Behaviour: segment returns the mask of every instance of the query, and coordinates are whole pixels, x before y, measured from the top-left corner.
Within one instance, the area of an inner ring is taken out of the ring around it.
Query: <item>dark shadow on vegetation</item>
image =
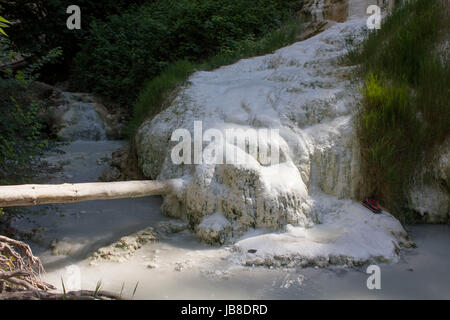
[[[414,222],[414,212],[407,210],[408,198],[406,192],[416,170],[431,160],[432,151],[450,135],[450,109],[448,104],[450,100],[450,68],[448,57],[440,56],[436,47],[447,37],[450,24],[447,2],[440,0],[413,0],[398,5],[384,21],[380,30],[371,32],[358,50],[351,52],[348,57],[352,63],[361,65],[361,75],[364,80],[362,105],[356,118],[357,132],[362,151],[364,173],[366,188],[365,193],[375,195],[382,200],[383,204],[404,222]]]

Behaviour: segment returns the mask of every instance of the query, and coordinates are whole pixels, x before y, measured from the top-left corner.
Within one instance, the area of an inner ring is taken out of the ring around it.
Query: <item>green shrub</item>
[[[2,97],[0,104],[0,135],[0,180],[2,184],[11,180],[13,181],[22,175],[29,176],[29,170],[30,166],[34,161],[48,145],[48,140],[43,132],[44,126],[39,114],[40,105],[34,103],[22,104],[20,91],[25,90],[27,88],[16,82],[12,81],[8,83],[4,81],[0,81],[0,93]],[[5,91],[16,91],[16,97],[5,95]]]
[[[0,1],[0,15],[11,21],[20,21],[20,23],[15,23],[9,28],[8,33],[15,46],[15,50],[24,53],[30,53],[35,54],[39,57],[44,55],[50,50],[56,47],[59,47],[70,56],[78,50],[80,42],[86,34],[92,21],[96,19],[104,19],[110,15],[117,14],[134,5],[143,2],[140,0],[98,0],[94,1],[90,0],[79,0],[75,1],[67,0],[17,0],[13,1]],[[66,21],[69,16],[66,12],[67,7],[74,4],[80,7],[82,15],[81,19],[82,25],[81,30],[72,31],[66,28]]]
[[[363,43],[359,52],[352,52],[349,56],[354,63],[360,63],[364,81],[362,106],[356,119],[364,164],[364,174],[368,193],[372,193],[379,197],[385,205],[399,217],[403,217],[408,200],[407,187],[420,164],[427,160],[427,156],[433,148],[443,142],[450,135],[450,110],[448,103],[450,96],[450,74],[448,58],[440,57],[435,49],[437,43],[443,40],[443,35],[449,23],[449,17],[443,0],[411,0],[397,7],[384,21],[380,30],[369,33],[368,37]]]
[[[222,47],[219,53],[202,62],[194,63],[184,60],[178,61],[169,65],[169,67],[158,76],[147,83],[141,93],[134,107],[132,119],[129,128],[129,134],[132,138],[140,125],[145,119],[153,117],[169,104],[171,95],[176,88],[185,81],[196,70],[203,70],[207,71],[224,65],[231,64],[243,58],[270,53],[275,50],[294,42],[300,30],[299,22],[295,20],[289,21],[285,23],[277,30],[268,33],[258,40],[252,37],[243,40],[235,41],[228,47]]]
[[[39,80],[49,83],[54,83],[68,80],[74,56],[81,49],[80,45],[89,33],[89,25],[96,20],[105,20],[109,15],[118,14],[145,1],[150,3],[154,0],[80,0],[76,1],[66,0],[19,0],[11,1],[1,0],[0,5],[0,15],[13,22],[7,33],[14,46],[14,50],[21,53],[33,62],[46,55],[48,51],[59,46],[64,53],[64,58],[52,64],[48,64],[42,69]],[[79,5],[81,12],[81,30],[69,30],[65,24],[69,16],[66,11],[69,5]]]
[[[91,25],[91,33],[88,41],[83,50],[77,57],[75,61],[76,65],[74,83],[85,90],[91,90],[95,92],[114,99],[119,102],[126,103],[135,98],[145,80],[158,74],[168,65],[164,58],[171,54],[167,40],[170,35],[165,25],[145,14],[127,13],[121,16],[111,16],[109,23],[95,22]]]
[[[6,184],[19,181],[32,175],[31,167],[39,158],[43,151],[48,150],[49,146],[49,141],[45,125],[40,113],[41,106],[29,97],[30,89],[34,81],[38,76],[38,72],[45,64],[56,62],[61,55],[61,50],[58,48],[52,50],[22,71],[14,73],[11,69],[6,71],[3,78],[0,78],[0,184]],[[1,63],[9,64],[14,59],[15,55],[10,49],[8,40],[4,39],[0,39]]]
[[[172,63],[183,60],[195,62],[207,59],[224,49],[236,47],[236,41],[260,37],[270,31],[279,27],[292,11],[301,7],[297,0],[158,0],[151,4],[147,4],[118,16],[111,16],[107,22],[99,21],[93,23],[82,50],[76,57],[74,75],[71,82],[80,90],[90,90],[105,95],[122,104],[132,105],[146,80],[156,77]]]
[[[252,34],[245,39],[231,42],[228,46],[221,47],[219,52],[201,65],[201,69],[207,70],[211,70],[221,66],[231,64],[241,59],[249,57],[267,54],[274,51],[295,41],[296,37],[300,30],[299,20],[292,19],[294,20],[288,20],[282,24],[282,26],[276,30],[268,32],[262,38],[255,38]]]

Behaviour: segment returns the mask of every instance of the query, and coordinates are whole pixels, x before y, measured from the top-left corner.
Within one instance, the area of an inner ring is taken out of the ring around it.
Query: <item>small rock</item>
[[[191,265],[191,263],[188,259],[187,261],[183,261],[177,262],[176,261],[174,270],[180,272],[187,268],[189,268]]]
[[[220,213],[214,213],[214,214],[204,217],[199,225],[196,226],[195,231],[196,236],[201,240],[212,245],[222,245],[227,241],[227,236],[231,231],[231,223]]]
[[[97,260],[100,259],[108,260],[118,262],[123,262],[130,258],[132,254],[133,254],[145,244],[149,242],[154,242],[159,241],[153,230],[154,229],[150,227],[148,228],[128,236],[123,237],[116,242],[106,247],[98,249],[95,253],[92,254],[91,259]]]
[[[173,220],[169,220],[171,221],[163,221],[159,223],[158,224],[156,228],[158,232],[167,233],[178,233],[188,229],[188,223],[183,221]]]

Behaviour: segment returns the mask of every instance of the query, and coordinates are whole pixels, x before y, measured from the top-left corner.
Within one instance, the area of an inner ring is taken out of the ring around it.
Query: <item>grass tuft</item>
[[[448,103],[450,96],[450,73],[448,59],[444,59],[437,54],[436,45],[442,40],[449,25],[449,17],[445,2],[441,0],[410,0],[398,6],[384,21],[380,30],[371,32],[358,50],[350,53],[349,58],[353,63],[361,65],[361,74],[364,80],[362,105],[356,118],[363,159],[364,174],[367,187],[366,193],[374,195],[381,199],[384,205],[400,218],[404,217],[408,202],[407,188],[411,181],[415,172],[435,147],[444,141],[450,132],[450,110]]]

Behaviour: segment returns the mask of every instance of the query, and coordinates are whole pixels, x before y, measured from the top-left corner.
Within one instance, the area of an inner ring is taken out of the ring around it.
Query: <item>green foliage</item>
[[[8,35],[12,42],[14,51],[22,53],[27,60],[33,62],[44,56],[51,50],[55,48],[61,48],[65,57],[52,64],[46,64],[41,73],[39,80],[49,83],[53,83],[67,80],[72,64],[73,58],[80,49],[80,45],[88,33],[90,24],[95,20],[104,19],[113,14],[118,14],[135,5],[144,2],[144,0],[79,0],[75,2],[68,0],[0,0],[0,14],[13,23],[8,31]],[[69,15],[66,11],[69,5],[77,4],[81,10],[81,30],[69,30],[66,25]],[[154,0],[145,0],[149,2]]]
[[[296,37],[300,30],[298,21],[293,20],[285,23],[277,30],[269,32],[261,38],[257,40],[253,37],[238,41],[234,41],[229,47],[222,47],[219,53],[204,61],[199,63],[193,63],[186,60],[177,61],[169,65],[169,67],[158,76],[146,83],[134,107],[132,119],[129,128],[129,135],[133,136],[137,129],[144,120],[152,117],[161,111],[169,104],[174,91],[178,85],[182,84],[195,70],[203,70],[207,71],[224,65],[231,64],[243,58],[270,53],[279,48],[294,42]]]
[[[4,18],[0,16],[0,34],[4,34],[2,35],[7,36],[6,31],[5,33],[4,28],[8,28],[10,23],[9,21]]]
[[[420,68],[424,60],[430,56],[430,50],[438,39],[440,30],[444,30],[449,25],[444,22],[448,18],[448,14],[442,6],[442,0],[414,0],[408,1],[395,9],[393,13],[387,17],[384,21],[381,29],[370,33],[367,40],[363,44],[362,51],[355,62],[363,62],[364,71],[367,73],[371,70],[377,70],[388,75],[393,78],[405,80],[412,84],[416,84],[420,73]]]
[[[3,168],[10,162],[16,159],[15,163],[20,166],[21,166],[28,162],[31,154],[34,154],[44,146],[45,142],[36,143],[36,141],[40,136],[40,130],[42,126],[39,122],[35,122],[39,108],[39,105],[33,103],[26,108],[20,106],[14,98],[10,97],[11,101],[9,110],[2,110],[2,123],[8,123],[8,125],[2,126],[0,133],[0,155],[1,153],[0,163]],[[7,139],[12,136],[16,139]]]
[[[75,77],[71,83],[84,90],[91,90],[124,103],[134,99],[145,80],[160,73],[167,65],[163,58],[171,54],[166,40],[169,34],[165,26],[148,15],[127,13],[121,16],[112,16],[108,23],[96,22],[91,25],[91,33],[83,50],[77,57],[75,61]]]
[[[157,76],[172,63],[183,60],[195,62],[206,59],[228,48],[235,49],[239,41],[258,38],[281,25],[283,21],[289,17],[291,11],[299,8],[300,4],[295,0],[160,0],[126,12],[119,16],[112,16],[106,21],[95,21],[92,25],[82,50],[76,57],[74,75],[72,83],[80,90],[90,89],[109,97],[120,103],[132,104],[143,86],[144,82]]]
[[[195,64],[185,60],[181,60],[172,64],[162,73],[158,76],[154,78],[146,84],[134,107],[133,113],[133,117],[129,125],[130,136],[134,136],[133,135],[139,126],[148,116],[155,115],[162,110],[164,106],[164,102],[168,103],[169,96],[178,85],[187,79],[189,75],[195,70]]]
[[[7,176],[9,178],[16,177],[25,172],[36,156],[47,147],[48,142],[42,132],[43,125],[39,118],[39,111],[40,107],[37,103],[32,103],[28,105],[23,105],[11,95],[8,100],[3,98],[1,104],[0,121],[2,125],[0,128],[0,180],[4,180]],[[17,84],[8,84],[15,86],[14,91],[20,88],[24,89],[22,85]],[[0,88],[0,92],[4,93],[5,87],[3,84]]]
[[[242,40],[232,41],[230,45],[221,47],[219,53],[208,59],[200,68],[206,70],[211,70],[221,66],[231,64],[241,59],[270,53],[293,42],[300,31],[300,28],[298,20],[292,19],[285,22],[276,30],[266,33],[263,37],[258,39],[251,35]]]
[[[14,74],[10,69],[6,74],[7,78],[0,78],[0,125],[0,183],[4,184],[15,180],[20,177],[26,177],[30,175],[30,167],[49,146],[48,138],[45,132],[45,127],[42,119],[39,113],[41,106],[27,97],[27,93],[34,80],[37,76],[37,73],[44,64],[53,62],[61,56],[61,52],[58,48],[53,50],[23,71],[19,71]],[[7,45],[2,41],[2,49],[8,52]],[[7,57],[13,57],[13,54],[7,54]]]
[[[9,31],[9,35],[15,46],[15,50],[25,53],[30,53],[38,55],[39,57],[44,55],[50,50],[57,47],[61,47],[64,52],[69,55],[75,52],[79,49],[79,43],[83,38],[88,30],[89,24],[96,19],[103,19],[110,15],[119,13],[137,3],[141,3],[143,1],[135,0],[117,0],[113,1],[107,0],[79,0],[75,2],[68,0],[1,0],[0,14],[11,21],[21,21],[12,25]],[[66,12],[67,6],[75,4],[80,7],[82,14],[82,29],[75,31],[66,29],[66,21],[69,16]]]
[[[365,82],[363,90],[363,100],[357,121],[358,135],[361,144],[365,170],[364,171],[368,193],[373,193],[382,200],[387,207],[400,217],[405,215],[405,209],[408,199],[405,190],[419,164],[426,159],[426,155],[450,135],[450,110],[448,103],[450,96],[449,58],[442,57],[434,50],[449,22],[449,17],[442,0],[411,0],[398,7],[384,21],[381,30],[371,33],[358,52],[354,52],[349,56],[353,62],[361,64],[361,69]]]
[[[403,82],[392,82],[371,73],[366,78],[363,90],[363,102],[358,121],[358,133],[365,161],[366,180],[370,183],[370,192],[375,192],[377,196],[387,204],[397,203],[402,200],[403,195],[402,191],[407,181],[404,177],[409,177],[421,155],[420,150],[423,138],[421,123],[417,116],[416,106],[413,102],[409,87]]]
[[[37,80],[40,76],[39,72],[45,65],[59,61],[63,57],[63,52],[61,47],[57,47],[50,50],[43,56],[25,68],[25,69],[20,71],[22,74],[22,78],[26,79],[29,81],[33,81]]]

